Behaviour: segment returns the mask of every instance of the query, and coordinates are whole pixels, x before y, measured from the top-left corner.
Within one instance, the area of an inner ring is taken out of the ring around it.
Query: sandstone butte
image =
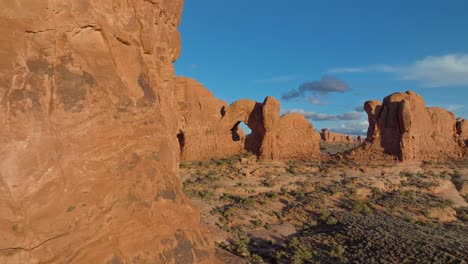
[[[179,157],[177,100],[174,95],[175,77],[172,63],[178,58],[181,47],[178,29],[183,5],[183,0],[121,1],[62,0],[58,1],[36,0],[2,0],[0,6],[0,250],[0,263],[195,263],[212,263],[214,245],[202,235],[198,209],[184,196],[177,172]]]
[[[456,127],[459,140],[462,145],[464,144],[467,148],[468,146],[468,123],[465,119],[461,118],[458,118],[457,120]]]
[[[214,97],[212,93],[196,80],[184,77],[177,77],[175,92],[181,115],[179,122],[180,125],[178,135],[181,156],[182,160],[190,161],[207,159],[217,157],[226,157],[241,153],[245,149],[257,155],[264,160],[269,160],[303,158],[318,158],[320,154],[319,144],[320,136],[302,114],[287,114],[280,116],[280,102],[272,97],[268,97],[261,103],[245,99],[237,101],[229,105],[225,102]],[[239,124],[243,123],[251,129],[251,134],[246,135]]]
[[[382,103],[378,101],[369,101],[364,104],[364,108],[368,115],[369,126],[366,143],[364,148],[378,153],[383,153],[395,156],[402,161],[440,160],[446,158],[454,158],[462,156],[467,149],[459,143],[456,122],[454,114],[446,110],[435,107],[430,107],[426,108],[425,102],[421,96],[411,91],[403,93],[395,93],[386,97]],[[458,130],[463,132],[463,127]]]
[[[329,129],[325,128],[321,130],[320,134],[322,141],[326,142],[335,143],[359,143],[360,141],[360,137],[356,138],[354,138],[354,136],[329,131]]]

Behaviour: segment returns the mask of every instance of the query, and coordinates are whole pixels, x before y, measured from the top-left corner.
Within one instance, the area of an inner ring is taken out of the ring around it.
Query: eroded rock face
[[[295,157],[308,158],[316,157],[320,154],[319,145],[320,136],[314,130],[312,125],[301,115],[287,115],[280,117],[280,102],[272,97],[268,97],[261,103],[245,99],[237,101],[228,106],[225,102],[218,99],[198,82],[192,79],[183,77],[177,77],[176,93],[181,111],[180,130],[178,134],[182,159],[187,161],[200,160],[218,157],[225,157],[235,155],[247,150],[266,160],[286,159]],[[243,123],[251,129],[251,133],[246,135],[239,124]]]
[[[367,147],[373,150],[382,151],[387,154],[393,155],[404,161],[412,160],[439,159],[450,157],[458,157],[462,155],[463,150],[457,143],[456,137],[455,120],[453,113],[443,109],[434,107],[426,108],[425,103],[422,97],[414,92],[409,91],[404,93],[396,93],[389,96],[384,99],[383,103],[376,101],[369,101],[365,103],[364,108],[367,112],[370,124],[367,139]]]
[[[180,22],[183,0],[123,1],[66,0],[58,1],[34,0],[3,0],[0,5],[0,216],[0,263],[187,263],[208,262],[211,257],[211,245],[201,234],[199,224],[199,212],[184,195],[176,171],[179,155],[179,146],[176,136],[178,129],[178,109],[174,95],[175,78],[172,63],[180,54],[180,40],[177,26]]]
[[[457,132],[458,137],[461,144],[462,145],[466,145],[464,146],[468,147],[468,123],[465,119],[461,118],[458,118],[456,122],[456,126]]]
[[[229,126],[223,127],[220,121],[225,114],[227,103],[214,97],[214,95],[200,83],[193,79],[184,77],[177,77],[175,92],[180,110],[180,125],[178,135],[181,158],[186,161],[195,160],[203,160],[215,157],[231,156],[240,153],[244,148],[243,144],[245,136],[241,128],[234,134],[231,130],[235,124],[228,124]]]
[[[338,133],[332,132],[327,129],[328,128],[323,128],[325,129],[322,129],[320,135],[321,135],[321,139],[325,142],[344,143],[358,143],[358,140],[353,137],[355,136]]]
[[[314,130],[313,126],[302,114],[294,113],[284,114],[280,119],[280,126],[278,136],[278,147],[281,159],[301,159],[320,158],[320,134]]]

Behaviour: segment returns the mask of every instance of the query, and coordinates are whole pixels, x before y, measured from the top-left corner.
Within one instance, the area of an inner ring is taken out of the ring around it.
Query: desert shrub
[[[239,256],[244,257],[248,257],[250,256],[249,247],[250,240],[248,237],[244,236],[239,236],[235,238],[230,240],[230,245],[229,247],[230,251],[234,253]]]
[[[256,264],[261,264],[265,263],[263,259],[260,255],[256,254],[252,254],[249,258],[249,263]]]
[[[289,242],[286,247],[282,250],[275,251],[273,258],[278,262],[282,263],[301,264],[306,263],[312,259],[313,255],[305,245],[305,244],[300,241],[297,237],[293,237]]]
[[[457,217],[460,220],[464,222],[468,222],[468,206],[464,206],[466,207],[460,207],[456,209]]]
[[[334,218],[336,217],[331,216],[327,219],[326,224],[329,225],[334,225],[338,224],[338,219]]]
[[[439,185],[438,183],[433,181],[423,179],[426,178],[421,176],[423,174],[418,174],[418,176],[409,178],[401,184],[403,185],[401,186],[413,186],[422,189],[427,189],[433,187],[435,187]]]
[[[259,227],[263,226],[263,224],[262,220],[258,219],[257,218],[254,222],[255,227]]]
[[[338,244],[334,246],[331,251],[330,254],[331,257],[334,258],[340,259],[340,260],[344,258],[345,248],[340,244]]]
[[[359,200],[359,199],[353,201],[352,206],[351,208],[354,213],[363,213],[367,215],[371,214],[372,212],[372,205],[370,205],[369,201],[365,200]]]
[[[401,173],[400,171],[400,176],[409,177],[407,178],[412,178],[416,176],[416,174],[412,172],[408,171],[402,171]]]
[[[251,197],[250,196],[246,197],[243,197],[234,195],[224,194],[221,198],[221,200],[233,203],[234,204],[241,207],[246,207],[255,205],[256,201]]]
[[[329,211],[325,211],[325,210],[321,212],[320,216],[319,216],[322,221],[327,221],[331,214]]]
[[[274,181],[270,178],[272,177],[267,177],[267,178],[261,181],[261,182],[263,185],[264,186],[270,188],[274,187],[275,185]]]
[[[201,190],[197,192],[196,192],[198,197],[201,199],[212,199],[214,197],[214,193],[213,193],[209,191]]]

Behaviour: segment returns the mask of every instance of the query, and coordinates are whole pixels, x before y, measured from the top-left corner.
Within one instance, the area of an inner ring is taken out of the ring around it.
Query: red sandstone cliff
[[[176,60],[180,51],[179,25],[183,0],[121,1],[64,0],[60,1],[32,0],[3,0],[0,5],[0,216],[0,263],[185,263],[208,262],[211,256],[211,246],[201,234],[199,224],[199,212],[184,195],[176,173],[179,154],[176,135],[178,131],[178,109],[174,95],[175,78],[172,62]]]
[[[366,102],[364,107],[368,115],[370,125],[368,130],[367,141],[367,148],[395,156],[404,161],[412,160],[441,159],[451,157],[458,157],[462,155],[463,150],[457,142],[457,138],[456,123],[454,114],[446,110],[434,107],[426,108],[425,103],[422,97],[414,92],[409,91],[405,93],[395,93],[385,98],[383,103],[376,101],[370,101]]]

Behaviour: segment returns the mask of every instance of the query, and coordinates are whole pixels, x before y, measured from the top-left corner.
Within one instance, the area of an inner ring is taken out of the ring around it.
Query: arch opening
[[[244,149],[256,155],[260,154],[259,153],[260,145],[257,133],[250,127],[243,122],[239,121],[235,123],[235,124],[231,129],[231,136],[233,141],[243,144]]]

